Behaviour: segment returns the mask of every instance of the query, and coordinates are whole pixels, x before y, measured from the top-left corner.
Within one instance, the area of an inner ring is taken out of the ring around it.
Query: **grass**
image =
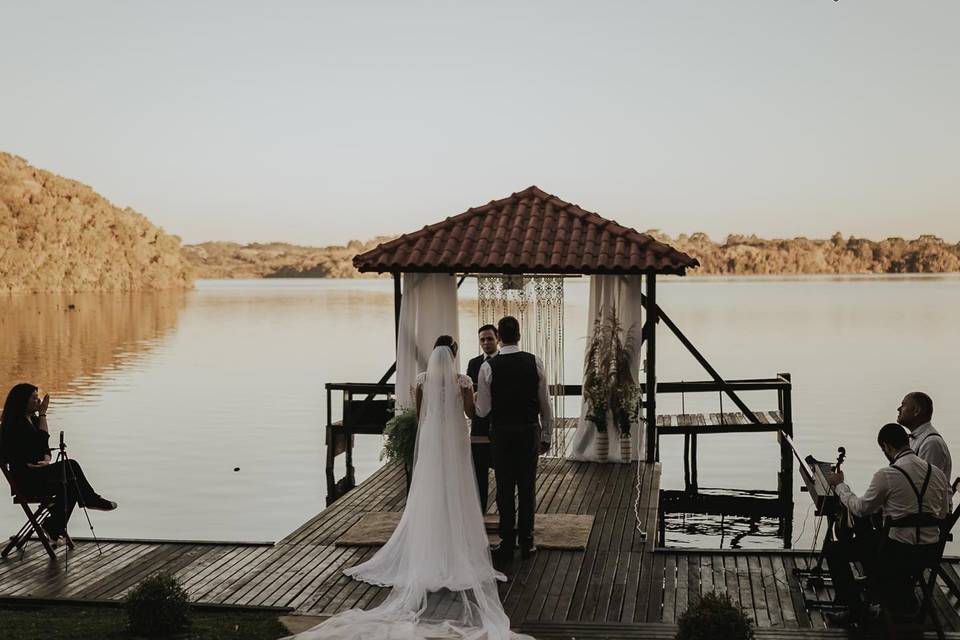
[[[0,636],[5,640],[122,640],[134,638],[128,631],[125,613],[121,608],[63,606],[26,607],[0,607]],[[275,640],[289,634],[278,621],[278,614],[265,612],[194,611],[191,616],[193,624],[189,632],[183,637],[192,640]]]

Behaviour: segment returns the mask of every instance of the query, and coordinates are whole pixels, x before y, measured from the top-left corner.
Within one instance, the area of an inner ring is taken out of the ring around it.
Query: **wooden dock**
[[[804,607],[804,590],[792,573],[792,568],[807,566],[808,555],[790,550],[753,551],[662,549],[655,546],[660,475],[660,463],[597,464],[541,458],[538,488],[538,513],[591,514],[595,520],[585,551],[541,550],[531,561],[516,560],[500,593],[513,625],[550,637],[564,637],[565,629],[576,630],[577,637],[598,637],[599,630],[617,628],[616,637],[637,637],[642,625],[671,625],[692,602],[712,589],[727,592],[764,629],[812,633],[827,626],[822,614]],[[323,616],[355,607],[370,607],[385,598],[386,590],[350,580],[341,571],[370,557],[376,549],[337,546],[333,543],[367,512],[402,510],[406,496],[402,467],[386,466],[279,542],[271,544],[123,541],[102,541],[102,556],[92,542],[79,542],[65,571],[62,549],[55,564],[35,542],[0,563],[0,601],[118,603],[132,587],[149,574],[162,570],[175,573],[195,602],[210,606],[271,609]],[[959,602],[938,591],[937,605],[947,629],[960,630]],[[960,581],[957,560],[945,561],[945,568]],[[638,531],[635,506],[648,536]]]

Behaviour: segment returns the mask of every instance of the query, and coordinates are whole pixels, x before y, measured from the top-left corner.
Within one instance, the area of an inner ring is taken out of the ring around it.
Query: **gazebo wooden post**
[[[402,297],[401,288],[401,272],[397,271],[393,271],[394,293],[394,305],[395,327],[395,351],[399,344],[399,329]]]
[[[646,278],[647,317],[646,322],[648,329],[646,340],[647,347],[646,358],[646,386],[647,392],[645,400],[647,429],[646,452],[646,462],[659,461],[658,440],[656,412],[656,330],[658,311],[656,299],[656,273],[652,271],[647,273]]]

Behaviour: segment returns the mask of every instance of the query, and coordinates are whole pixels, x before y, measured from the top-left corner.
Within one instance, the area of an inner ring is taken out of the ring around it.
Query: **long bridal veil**
[[[448,347],[436,347],[430,357],[423,384],[414,469],[405,508],[396,530],[385,545],[368,561],[343,573],[371,584],[393,587],[383,604],[368,610],[355,609],[337,614],[316,627],[296,636],[297,640],[388,640],[438,638],[455,638],[459,640],[502,640],[530,637],[511,633],[509,620],[499,600],[497,581],[506,579],[493,568],[472,466],[468,425],[465,419],[455,356]]]

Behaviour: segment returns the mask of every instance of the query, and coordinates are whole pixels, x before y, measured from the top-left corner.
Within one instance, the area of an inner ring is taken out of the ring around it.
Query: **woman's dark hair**
[[[881,428],[878,434],[877,440],[879,445],[887,444],[895,449],[899,450],[907,446],[909,439],[906,429],[897,423],[888,423]]]
[[[456,342],[451,335],[442,335],[437,338],[434,345],[434,348],[444,346],[449,347],[454,355],[457,355],[458,346]]]
[[[22,421],[26,416],[30,399],[34,392],[38,390],[37,386],[27,383],[20,383],[11,388],[6,398],[4,405],[2,414],[0,414],[0,424],[4,425]]]
[[[20,383],[11,388],[6,398],[0,420],[0,464],[5,463],[4,447],[4,434],[15,427],[25,421],[31,396],[38,388],[30,383]]]
[[[518,320],[512,316],[505,316],[498,321],[498,333],[501,340],[504,344],[515,344],[519,342],[520,336],[520,326]]]

